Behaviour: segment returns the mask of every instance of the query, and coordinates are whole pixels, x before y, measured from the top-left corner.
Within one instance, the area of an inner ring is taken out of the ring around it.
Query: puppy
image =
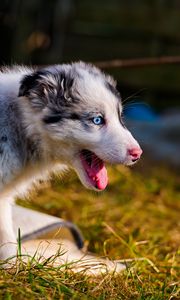
[[[16,237],[13,231],[11,205],[15,197],[25,195],[35,182],[41,179],[47,179],[52,172],[61,172],[66,168],[74,169],[85,187],[98,191],[106,189],[108,181],[107,173],[104,162],[128,165],[132,165],[140,158],[142,151],[139,145],[125,126],[122,119],[122,109],[121,98],[116,88],[116,84],[112,77],[106,75],[92,65],[80,62],[69,64],[57,65],[37,70],[17,66],[10,69],[4,69],[0,74],[0,259],[3,260],[16,254]]]

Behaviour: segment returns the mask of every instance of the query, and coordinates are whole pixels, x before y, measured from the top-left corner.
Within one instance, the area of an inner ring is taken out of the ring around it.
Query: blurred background
[[[180,0],[36,0],[0,0],[0,66],[16,64],[39,65],[56,64],[81,60],[99,65],[106,72],[114,76],[124,104],[124,117],[126,123],[143,148],[143,156],[139,163],[132,168],[121,166],[108,166],[109,184],[104,193],[95,193],[85,189],[74,174],[66,175],[64,179],[52,178],[51,183],[42,183],[40,189],[30,195],[30,201],[17,200],[19,204],[77,223],[85,238],[85,245],[90,251],[116,259],[132,258],[137,266],[113,283],[113,276],[100,278],[90,285],[77,277],[78,285],[66,271],[62,287],[57,286],[57,275],[53,283],[54,270],[51,276],[45,265],[42,275],[38,275],[39,268],[27,268],[25,273],[19,264],[19,272],[8,272],[1,283],[0,294],[4,293],[1,299],[15,299],[22,286],[22,294],[16,299],[32,299],[31,288],[34,292],[34,299],[41,299],[40,292],[43,298],[71,299],[71,294],[73,299],[81,299],[90,288],[95,297],[82,299],[180,299],[178,291],[179,276],[179,247],[180,243],[179,216],[180,183],[179,178],[180,154]],[[161,57],[176,57],[178,63],[148,65],[148,59]],[[126,66],[113,67],[110,61],[115,59],[126,62]],[[131,60],[144,59],[143,65],[133,64]],[[69,294],[60,297],[56,296],[56,291],[65,291]],[[58,267],[58,278],[62,276],[62,269]],[[102,295],[97,298],[98,288],[102,289]],[[82,282],[82,294],[77,294],[80,288]],[[12,281],[7,277],[12,273]],[[110,64],[99,64],[104,61]],[[38,287],[38,279],[42,285]],[[27,287],[25,279],[27,273]],[[127,59],[130,63],[127,68]],[[52,286],[53,292],[49,294]]]
[[[53,64],[81,60],[94,63],[116,59],[129,59],[148,58],[166,56],[178,56],[180,52],[180,0],[128,0],[124,1],[118,0],[107,1],[103,0],[92,1],[88,0],[33,0],[29,1],[17,0],[0,0],[0,33],[1,37],[0,58],[0,65],[22,64],[39,65]],[[117,80],[119,90],[125,103],[124,112],[128,125],[141,143],[154,158],[168,162],[174,165],[180,164],[179,152],[180,148],[179,130],[180,126],[180,86],[179,82],[180,74],[180,63],[150,66],[122,67],[115,68],[110,66],[104,70],[113,75]]]

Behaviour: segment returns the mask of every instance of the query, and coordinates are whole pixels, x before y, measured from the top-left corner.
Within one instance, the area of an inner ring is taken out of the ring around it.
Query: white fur
[[[119,106],[119,111],[122,112],[122,107],[116,96],[105,86],[104,81],[106,80],[115,87],[115,81],[110,77],[105,75],[95,68],[91,67],[95,75],[88,71],[89,67],[82,63],[77,64],[57,66],[48,68],[49,70],[58,69],[70,72],[75,72],[80,75],[75,77],[72,89],[73,95],[82,99],[80,104],[82,113],[87,110],[98,115],[103,109],[106,119],[106,125],[101,128],[91,124],[88,132],[80,121],[75,122],[71,119],[65,120],[59,127],[57,123],[44,125],[41,119],[49,113],[49,107],[34,109],[26,97],[19,99],[17,97],[21,81],[24,75],[32,73],[32,69],[22,68],[7,69],[0,73],[0,97],[5,101],[12,101],[17,102],[23,117],[23,124],[27,138],[38,136],[41,142],[40,146],[41,159],[34,164],[21,165],[12,152],[8,152],[0,158],[0,259],[4,259],[16,253],[16,239],[12,227],[11,204],[13,200],[18,196],[25,196],[34,184],[37,184],[39,179],[45,180],[49,177],[51,172],[61,172],[69,167],[74,168],[85,187],[93,188],[88,181],[79,156],[79,151],[83,149],[87,149],[93,152],[103,160],[112,163],[133,164],[132,159],[128,153],[128,149],[140,147],[137,142],[126,128],[124,128],[120,122],[117,110],[117,106]],[[48,100],[48,90],[46,90],[46,84],[53,87],[55,96],[57,93],[57,87],[60,83],[61,88],[65,90],[64,81],[57,82],[53,76],[49,75],[41,78],[42,82],[45,82],[44,89],[44,93]],[[34,93],[35,99],[31,102],[38,106],[38,99]],[[71,101],[67,92],[65,96],[66,101]]]

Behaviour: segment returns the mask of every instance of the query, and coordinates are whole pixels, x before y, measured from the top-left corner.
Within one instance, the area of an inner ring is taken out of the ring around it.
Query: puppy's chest
[[[3,174],[0,169],[0,192],[5,195],[13,197],[13,198],[19,196],[23,197],[27,195],[27,193],[31,190],[33,186],[37,186],[37,188],[42,181],[46,181],[49,177],[50,173],[52,170],[52,166],[50,165],[44,164],[46,165],[39,165],[37,164],[33,166],[28,166],[24,168],[23,168],[13,176],[4,172]]]

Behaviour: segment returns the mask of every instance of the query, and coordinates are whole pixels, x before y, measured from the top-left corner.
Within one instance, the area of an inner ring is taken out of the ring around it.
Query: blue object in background
[[[158,119],[158,116],[149,105],[141,103],[136,104],[135,102],[134,104],[132,104],[125,106],[124,111],[124,115],[127,120],[130,119],[128,120],[146,121],[154,121]]]

